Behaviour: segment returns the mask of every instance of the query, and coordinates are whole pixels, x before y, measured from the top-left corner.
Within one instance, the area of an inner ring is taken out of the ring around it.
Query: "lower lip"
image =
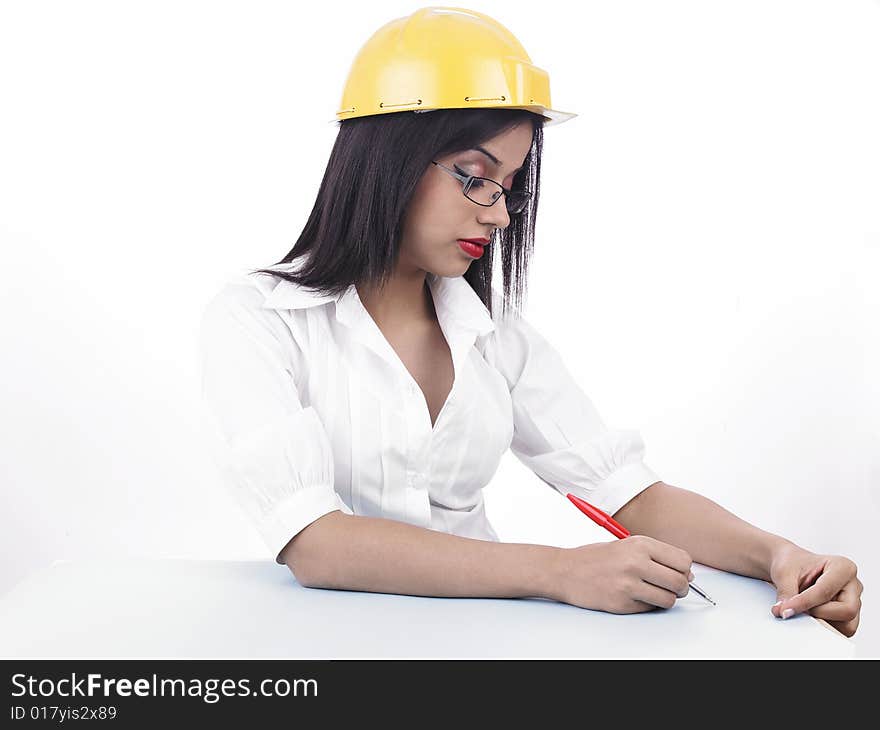
[[[459,240],[458,242],[461,249],[467,254],[473,258],[477,259],[481,257],[483,253],[484,247],[478,244],[471,243],[466,241]]]

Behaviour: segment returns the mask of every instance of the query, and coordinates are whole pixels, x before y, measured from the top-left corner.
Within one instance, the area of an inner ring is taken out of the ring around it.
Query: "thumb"
[[[795,596],[800,592],[796,577],[794,577],[780,582],[777,588],[777,602],[771,608],[771,613],[776,616],[780,617],[785,607],[785,602],[789,599]]]

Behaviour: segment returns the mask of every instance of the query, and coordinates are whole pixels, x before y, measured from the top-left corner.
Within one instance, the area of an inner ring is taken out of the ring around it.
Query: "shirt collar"
[[[482,335],[494,330],[495,326],[487,308],[464,277],[444,277],[428,272],[426,278],[432,294],[437,315],[441,322],[456,321],[459,325]],[[301,309],[325,304],[332,301],[336,301],[336,317],[345,324],[353,325],[361,321],[364,315],[369,316],[358,295],[355,285],[350,285],[340,296],[322,295],[281,278],[265,298],[262,308],[283,309]]]

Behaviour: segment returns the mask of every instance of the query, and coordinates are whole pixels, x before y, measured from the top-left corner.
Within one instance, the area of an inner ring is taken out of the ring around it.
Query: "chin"
[[[429,273],[433,274],[440,277],[457,277],[463,275],[468,269],[473,261],[463,261],[440,262],[424,269]]]
[[[470,259],[466,261],[458,262],[454,267],[450,267],[449,273],[440,274],[443,276],[452,277],[461,276],[465,274],[473,263]]]

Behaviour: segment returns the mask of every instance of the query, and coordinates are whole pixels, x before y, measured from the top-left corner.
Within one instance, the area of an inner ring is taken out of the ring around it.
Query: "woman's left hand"
[[[777,589],[778,602],[770,609],[774,616],[785,618],[806,612],[815,617],[823,619],[847,637],[854,635],[859,623],[863,585],[857,577],[857,566],[852,560],[840,555],[818,555],[788,542],[776,550],[771,561],[770,572],[771,581]],[[792,613],[784,615],[790,609]]]

